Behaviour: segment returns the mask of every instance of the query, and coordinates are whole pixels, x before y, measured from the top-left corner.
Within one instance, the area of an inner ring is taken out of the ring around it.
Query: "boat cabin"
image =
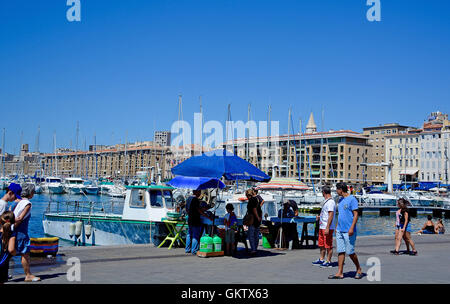
[[[46,177],[45,180],[46,183],[61,183],[62,181],[62,179],[57,177]]]
[[[175,210],[175,201],[173,198],[172,192],[175,188],[169,186],[157,185],[143,186],[137,185],[135,186],[127,186],[126,191],[125,202],[123,212],[122,219],[127,220],[156,221],[161,221],[161,218],[166,217],[167,212]]]
[[[66,178],[65,181],[66,184],[73,185],[83,185],[84,181],[83,179],[79,178]]]

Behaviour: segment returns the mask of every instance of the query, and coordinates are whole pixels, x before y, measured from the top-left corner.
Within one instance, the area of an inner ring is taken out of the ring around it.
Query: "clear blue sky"
[[[98,144],[123,143],[128,130],[128,141],[153,139],[153,129],[169,129],[178,114],[178,94],[183,94],[184,118],[192,121],[194,111],[199,111],[198,96],[202,95],[205,119],[225,121],[228,102],[232,104],[232,118],[246,120],[248,103],[252,103],[252,119],[266,120],[268,103],[272,104],[272,118],[282,121],[281,131],[287,131],[288,106],[292,105],[295,122],[301,117],[305,122],[312,110],[320,129],[321,109],[325,108],[325,129],[348,129],[359,131],[364,127],[391,122],[419,126],[431,111],[450,112],[450,0],[382,0],[382,21],[372,23],[366,20],[366,0],[170,0],[132,0],[126,1],[82,0],[81,22],[68,22],[66,18],[66,0],[0,0],[0,93],[1,111],[0,128],[6,128],[6,152],[17,152],[23,130],[23,140],[34,151],[38,124],[41,128],[40,151],[52,151],[53,133],[56,129],[58,147],[75,146],[76,122],[80,122],[80,149],[85,141],[92,145],[95,132]]]

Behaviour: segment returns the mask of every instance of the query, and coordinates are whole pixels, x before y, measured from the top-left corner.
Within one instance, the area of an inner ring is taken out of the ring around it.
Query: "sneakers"
[[[320,266],[320,267],[325,268],[330,268],[332,267],[331,262],[327,261],[323,262]]]
[[[321,265],[325,262],[323,260],[318,259],[315,261],[311,263],[314,265]]]

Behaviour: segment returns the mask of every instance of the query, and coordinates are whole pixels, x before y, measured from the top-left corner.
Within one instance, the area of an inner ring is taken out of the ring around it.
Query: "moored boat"
[[[72,241],[76,238],[82,243],[90,245],[146,244],[152,242],[155,246],[159,245],[167,235],[168,231],[162,219],[166,217],[168,212],[174,211],[174,203],[172,192],[174,188],[160,185],[152,185],[150,186],[127,186],[125,201],[119,207],[114,201],[110,202],[120,208],[117,212],[114,208],[108,209],[107,207],[97,208],[94,203],[82,203],[72,202],[62,208],[57,202],[50,202],[43,219],[44,232],[49,235]]]

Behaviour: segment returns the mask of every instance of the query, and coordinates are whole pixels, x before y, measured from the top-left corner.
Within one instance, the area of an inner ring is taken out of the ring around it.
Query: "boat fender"
[[[73,223],[70,223],[69,228],[69,236],[72,238],[75,234],[75,223],[71,222]]]
[[[90,224],[86,224],[88,225],[85,225],[85,234],[88,239],[89,239],[90,235],[91,235],[92,227]]]
[[[82,221],[77,221],[75,224],[75,234],[78,238],[81,234],[82,228],[82,223],[83,225]]]

